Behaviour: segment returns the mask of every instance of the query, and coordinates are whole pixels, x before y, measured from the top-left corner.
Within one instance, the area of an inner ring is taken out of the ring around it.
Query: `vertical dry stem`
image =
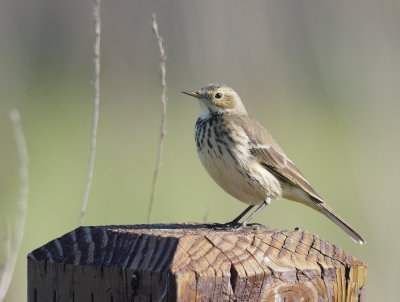
[[[206,212],[203,217],[203,222],[206,222],[204,223],[208,222],[211,215],[211,207],[212,206],[208,205]]]
[[[92,130],[91,139],[91,143],[89,164],[87,181],[85,189],[84,196],[82,202],[81,210],[79,222],[79,226],[83,225],[84,218],[86,211],[89,194],[93,177],[94,164],[96,147],[97,134],[99,114],[100,92],[100,49],[101,27],[101,9],[100,11],[101,0],[94,0],[93,8],[93,12],[95,28],[94,56],[94,110]]]
[[[161,163],[163,144],[166,133],[166,111],[167,99],[166,92],[167,88],[166,81],[166,60],[167,58],[163,43],[163,39],[159,34],[157,22],[155,12],[152,15],[152,24],[154,33],[157,39],[160,55],[161,82],[162,90],[161,98],[162,108],[161,126],[156,165],[154,173],[151,191],[150,201],[148,210],[147,223],[150,223],[151,216],[152,212],[155,193],[155,189]]]
[[[4,266],[0,273],[0,302],[4,299],[12,279],[23,236],[27,207],[27,200],[29,187],[28,168],[28,154],[25,140],[20,120],[20,116],[18,110],[13,110],[10,112],[10,116],[13,126],[14,138],[16,142],[19,158],[19,179],[20,177],[19,194],[17,204],[18,208],[13,235],[11,237],[9,229],[8,230],[3,244],[4,250]]]

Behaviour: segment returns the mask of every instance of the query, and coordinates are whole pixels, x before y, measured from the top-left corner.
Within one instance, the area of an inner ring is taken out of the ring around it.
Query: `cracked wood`
[[[35,250],[28,255],[28,302],[47,301],[213,301],[366,301],[366,264],[350,255],[338,247],[327,242],[317,236],[304,231],[281,231],[261,226],[235,230],[212,229],[209,224],[165,224],[118,226],[81,227]]]

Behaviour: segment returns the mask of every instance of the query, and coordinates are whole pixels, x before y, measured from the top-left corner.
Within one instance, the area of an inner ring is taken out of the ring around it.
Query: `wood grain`
[[[366,264],[350,255],[338,247],[327,242],[317,236],[304,231],[282,231],[260,226],[236,230],[213,229],[210,224],[159,224],[151,225],[81,227],[35,250],[28,255],[28,301],[167,301],[366,301]]]

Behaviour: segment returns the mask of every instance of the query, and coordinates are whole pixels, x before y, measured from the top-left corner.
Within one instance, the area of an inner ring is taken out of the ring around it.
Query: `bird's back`
[[[309,195],[317,200],[324,201],[315,191],[310,184],[292,162],[267,130],[257,121],[253,118],[247,115],[232,115],[231,121],[242,128],[246,134],[249,140],[248,147],[250,152],[258,163],[275,176],[281,183],[283,190],[283,197],[298,201],[304,196]],[[294,195],[299,195],[296,200]]]

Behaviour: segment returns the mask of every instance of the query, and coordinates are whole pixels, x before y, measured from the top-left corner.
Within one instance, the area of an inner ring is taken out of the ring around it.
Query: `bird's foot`
[[[244,226],[242,224],[237,221],[234,220],[226,223],[221,224],[219,223],[210,224],[212,225],[209,226],[215,229],[238,229]]]
[[[258,223],[250,223],[252,224],[248,224],[245,226],[253,229],[259,229],[261,227],[266,227],[265,225]]]
[[[234,220],[223,224],[218,223],[214,223],[209,226],[214,229],[227,230],[237,230],[248,227],[249,228],[257,229],[261,226],[265,226],[264,225],[257,223],[248,223],[250,224],[241,223],[237,221]]]

